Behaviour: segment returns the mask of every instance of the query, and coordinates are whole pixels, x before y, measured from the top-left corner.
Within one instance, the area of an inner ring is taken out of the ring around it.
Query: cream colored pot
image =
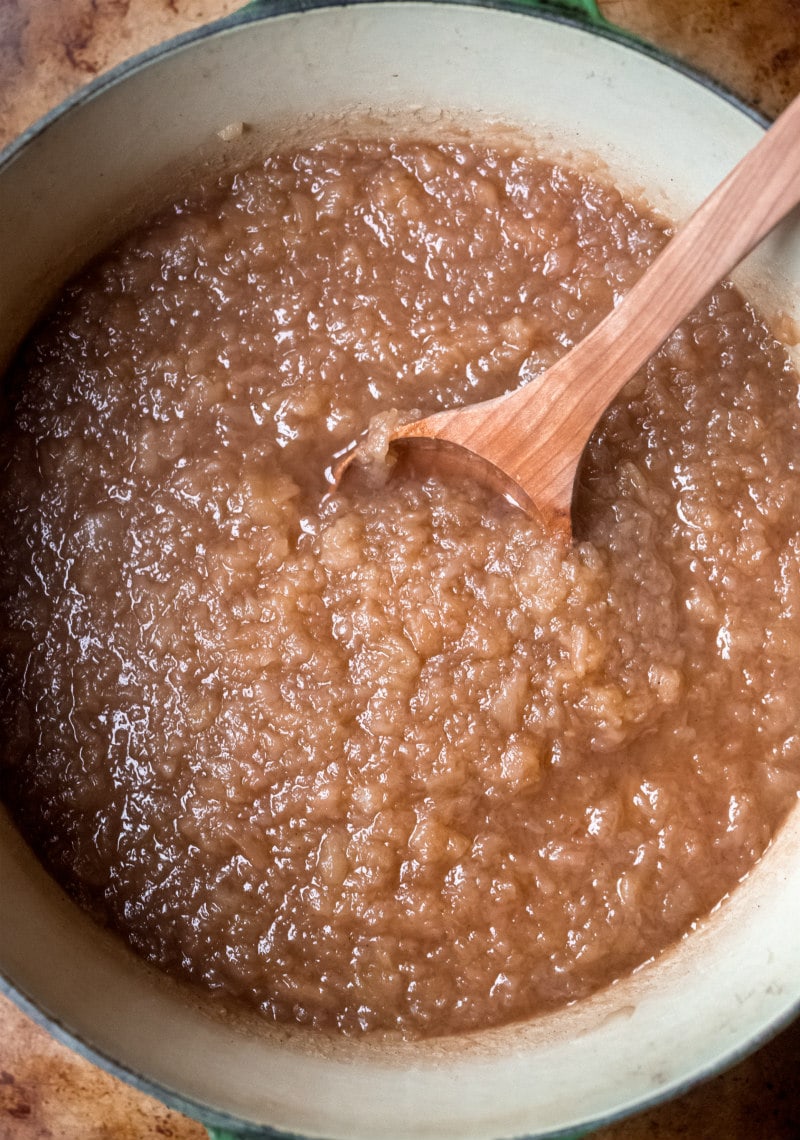
[[[332,116],[399,117],[432,131],[444,114],[468,123],[494,120],[534,134],[549,148],[596,155],[627,190],[638,191],[679,219],[759,137],[762,127],[729,100],[663,62],[609,37],[512,7],[443,3],[370,3],[341,6],[267,4],[154,52],[94,84],[10,149],[0,167],[0,363],[5,361],[53,288],[132,217],[157,199],[164,184],[202,161],[224,161],[226,127],[248,123],[245,137],[262,145],[301,125],[307,134]],[[456,1041],[381,1048],[357,1042],[310,1043],[245,1024],[222,1024],[96,929],[48,880],[6,817],[0,818],[0,963],[9,992],[64,1039],[174,1104],[219,1125],[233,1120],[305,1136],[383,1140],[396,1137],[464,1140],[546,1134],[615,1116],[670,1094],[735,1059],[793,1016],[800,998],[800,804],[754,873],[679,947],[598,996],[541,1020]],[[800,227],[787,224],[742,272],[751,295],[766,313],[800,317]]]

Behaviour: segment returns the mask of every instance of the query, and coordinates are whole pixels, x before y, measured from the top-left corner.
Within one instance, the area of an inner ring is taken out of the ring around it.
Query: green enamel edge
[[[528,7],[544,11],[559,12],[567,14],[580,16],[591,25],[601,27],[608,27],[612,26],[601,13],[596,0],[517,0]]]
[[[601,14],[596,0],[517,0],[521,5],[542,11],[556,12],[580,17],[591,25],[599,27],[610,27],[614,26]],[[238,11],[255,13],[263,4],[263,0],[250,0]]]

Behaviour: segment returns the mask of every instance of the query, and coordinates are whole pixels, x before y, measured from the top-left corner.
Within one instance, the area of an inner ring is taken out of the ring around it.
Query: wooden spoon
[[[570,512],[575,478],[581,456],[599,418],[621,389],[708,292],[800,201],[800,99],[799,95],[672,239],[618,306],[563,358],[526,385],[498,398],[446,411],[396,427],[390,436],[391,441],[412,440],[435,448],[434,466],[444,474],[455,470],[489,482],[531,513],[538,512],[549,527],[571,536]],[[337,482],[358,449],[345,455],[333,475]]]

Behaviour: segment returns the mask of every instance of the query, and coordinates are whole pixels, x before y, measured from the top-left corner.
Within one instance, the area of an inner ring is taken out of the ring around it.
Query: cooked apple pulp
[[[674,335],[609,410],[592,439],[582,471],[571,550],[481,487],[406,476],[360,479],[333,493],[323,479],[332,457],[389,408],[423,413],[496,395],[540,372],[586,333],[638,277],[666,239],[660,223],[593,179],[529,154],[476,144],[338,140],[286,154],[202,188],[126,239],[71,284],[25,345],[8,378],[11,399],[0,446],[1,791],[23,832],[65,889],[153,963],[277,1020],[333,1029],[431,1035],[471,1030],[535,1014],[589,994],[661,951],[715,905],[756,862],[800,790],[800,503],[798,379],[784,351],[732,286],[721,287]]]

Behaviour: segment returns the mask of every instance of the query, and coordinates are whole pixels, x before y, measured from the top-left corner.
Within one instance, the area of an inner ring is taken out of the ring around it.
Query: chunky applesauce
[[[756,862],[800,789],[800,496],[798,379],[781,347],[733,287],[723,286],[676,332],[607,413],[591,442],[580,479],[572,549],[483,488],[384,469],[332,489],[324,476],[335,456],[389,408],[422,413],[499,394],[540,372],[586,333],[634,282],[665,240],[663,226],[597,181],[529,154],[469,144],[334,141],[285,154],[201,188],[122,242],[71,284],[22,349],[8,379],[9,405],[0,440],[0,790],[24,834],[65,889],[153,964],[272,1019],[341,1030],[437,1035],[508,1022],[585,997],[660,952],[709,911]]]

